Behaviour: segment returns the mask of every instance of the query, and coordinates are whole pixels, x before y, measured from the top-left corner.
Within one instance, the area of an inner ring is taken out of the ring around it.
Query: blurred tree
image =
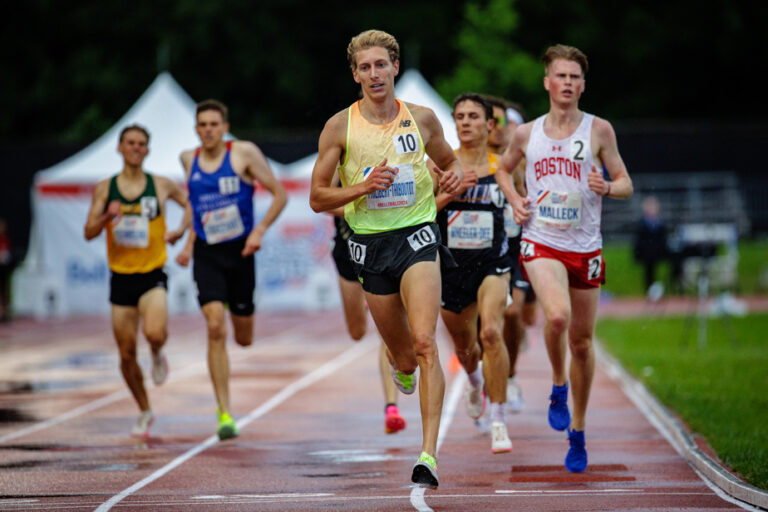
[[[531,118],[546,109],[538,57],[548,45],[558,42],[575,45],[586,51],[592,65],[582,106],[616,121],[697,120],[764,120],[766,102],[741,100],[747,80],[740,78],[768,59],[768,47],[762,40],[762,26],[768,24],[768,3],[739,0],[714,0],[704,8],[693,0],[672,0],[662,3],[617,3],[607,0],[448,0],[438,4],[424,0],[394,0],[375,4],[328,0],[320,4],[296,0],[222,0],[218,2],[179,0],[124,5],[116,2],[27,0],[12,3],[0,22],[0,53],[5,79],[0,81],[0,132],[5,146],[28,142],[83,144],[97,138],[132,105],[161,69],[168,69],[194,99],[217,97],[231,106],[233,133],[248,138],[289,138],[297,134],[316,135],[330,116],[356,99],[358,88],[350,76],[344,53],[350,37],[367,28],[379,28],[393,33],[401,43],[403,68],[417,68],[449,99],[465,88],[506,96],[524,105]]]
[[[541,80],[543,73],[541,64],[528,53],[520,49],[515,40],[520,18],[514,8],[514,0],[470,0],[465,5],[465,18],[456,38],[457,65],[451,74],[440,78],[436,81],[436,87],[445,100],[451,103],[456,96],[464,92],[475,92],[495,95],[517,102],[529,110],[537,112],[546,107],[541,94]]]

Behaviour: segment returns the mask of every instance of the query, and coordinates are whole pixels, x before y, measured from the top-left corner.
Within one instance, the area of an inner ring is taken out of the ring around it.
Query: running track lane
[[[421,440],[417,397],[401,397],[401,409],[408,422],[407,430],[392,436],[383,435],[383,404],[376,362],[375,335],[357,347],[348,340],[339,311],[322,314],[259,318],[255,346],[243,350],[231,344],[233,409],[242,427],[241,437],[221,444],[214,439],[213,399],[204,365],[204,328],[198,318],[172,325],[169,352],[173,372],[182,374],[158,389],[149,384],[149,394],[158,417],[152,436],[145,444],[124,436],[135,418],[135,405],[126,397],[0,444],[0,510],[95,510],[121,495],[112,510],[171,510],[182,506],[195,510],[511,510],[631,510],[685,508],[692,510],[733,510],[739,508],[720,498],[699,479],[602,370],[598,370],[588,418],[587,440],[591,467],[581,475],[568,474],[561,466],[567,445],[563,435],[545,425],[550,370],[540,342],[522,355],[518,368],[528,406],[523,413],[507,418],[515,448],[511,455],[491,455],[488,441],[465,415],[461,403],[455,416],[450,412],[460,398],[463,381],[448,374],[439,463],[441,485],[438,491],[416,491],[409,486],[410,469],[418,453]],[[107,322],[101,335],[89,333],[88,352],[97,364],[73,369],[61,363],[83,350],[75,325],[61,331],[55,343],[39,343],[33,351],[14,346],[3,364],[6,391],[29,377],[59,383],[41,391],[0,393],[4,410],[13,411],[18,422],[0,424],[1,437],[122,390]],[[172,462],[205,444],[205,448],[171,469]],[[450,358],[444,334],[440,333],[443,364]],[[29,325],[25,325],[25,343],[34,342]],[[324,375],[331,364],[341,368]],[[169,470],[148,482],[166,466]],[[125,491],[146,482],[126,495]]]

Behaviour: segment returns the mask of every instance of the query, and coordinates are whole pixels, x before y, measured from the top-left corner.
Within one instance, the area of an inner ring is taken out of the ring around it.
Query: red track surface
[[[409,423],[405,431],[389,436],[384,434],[383,401],[377,367],[377,337],[372,333],[357,347],[348,338],[339,312],[257,316],[257,340],[247,350],[230,344],[232,409],[237,419],[245,423],[238,438],[221,443],[211,437],[216,428],[213,395],[205,364],[205,329],[200,315],[172,318],[168,351],[172,374],[162,387],[147,386],[157,419],[146,443],[127,436],[138,412],[119,376],[117,356],[107,317],[41,323],[23,319],[0,329],[0,510],[204,510],[208,511],[253,510],[457,511],[480,510],[730,510],[739,508],[717,496],[694,472],[623,394],[618,384],[598,368],[587,420],[588,471],[581,474],[569,474],[562,465],[567,448],[566,434],[550,430],[545,416],[551,377],[540,333],[517,367],[527,406],[521,414],[507,416],[514,449],[511,454],[491,455],[489,438],[479,433],[460,402],[450,414],[465,378],[447,371],[446,405],[439,458],[440,489],[422,494],[409,487],[410,471],[421,446],[417,396],[401,396],[401,412]],[[452,355],[443,333],[439,332],[443,365]],[[148,365],[149,350],[142,340],[139,358]],[[319,371],[334,360],[339,368],[325,375]]]

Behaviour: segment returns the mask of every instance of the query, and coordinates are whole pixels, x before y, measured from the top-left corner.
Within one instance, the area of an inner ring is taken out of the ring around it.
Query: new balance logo
[[[402,120],[399,125],[399,127],[410,127],[411,123],[411,120]]]

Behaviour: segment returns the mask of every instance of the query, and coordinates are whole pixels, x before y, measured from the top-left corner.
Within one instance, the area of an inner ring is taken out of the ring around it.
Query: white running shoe
[[[152,354],[152,366],[151,373],[154,384],[159,386],[165,382],[168,374],[168,364],[166,356],[161,350],[156,354]]]
[[[137,422],[132,429],[132,436],[139,437],[148,438],[150,434],[149,430],[154,420],[154,416],[152,410],[148,410],[140,413]]]
[[[512,450],[512,443],[508,436],[506,425],[502,422],[492,422],[491,427],[491,433],[492,441],[491,452],[495,454],[509,452]]]
[[[507,385],[507,398],[506,407],[508,412],[513,413],[518,413],[522,411],[524,407],[524,401],[520,387],[516,377],[509,377]]]
[[[465,391],[465,399],[466,409],[469,416],[474,419],[478,419],[482,416],[485,409],[486,396],[482,385],[477,387],[472,386],[469,382]]]

